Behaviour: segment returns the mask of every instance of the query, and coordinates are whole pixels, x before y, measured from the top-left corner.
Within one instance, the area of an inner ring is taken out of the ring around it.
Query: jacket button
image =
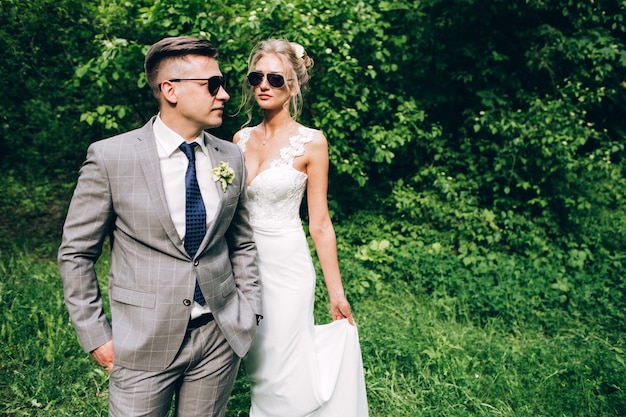
[[[191,300],[187,299],[185,299],[184,298],[183,303],[186,306],[190,306],[191,304]]]
[[[199,265],[199,261],[197,260],[194,261],[194,266],[198,266]]]

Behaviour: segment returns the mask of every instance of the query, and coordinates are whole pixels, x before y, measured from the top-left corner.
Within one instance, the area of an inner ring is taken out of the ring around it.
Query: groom
[[[237,146],[208,134],[203,130],[221,125],[224,105],[229,99],[216,58],[218,50],[206,40],[192,37],[165,38],[152,46],[145,57],[145,71],[149,85],[159,104],[159,113],[142,128],[94,143],[89,148],[69,207],[58,257],[66,304],[82,347],[110,373],[109,416],[167,416],[175,394],[176,416],[223,416],[242,356],[246,354],[255,335],[257,322],[261,315],[260,289],[255,261],[256,252],[246,206],[246,178],[243,157]],[[111,239],[111,264],[107,281],[111,320],[107,320],[94,267],[107,236]]]

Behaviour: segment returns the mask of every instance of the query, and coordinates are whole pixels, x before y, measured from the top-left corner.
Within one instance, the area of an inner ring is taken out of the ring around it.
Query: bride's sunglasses
[[[170,82],[196,81],[206,81],[207,83],[208,90],[211,96],[216,96],[221,86],[226,90],[226,80],[224,76],[215,76],[208,78],[180,78],[167,80]]]
[[[252,71],[247,76],[248,84],[253,87],[259,86],[262,82],[265,76],[269,85],[274,88],[281,88],[285,85],[285,81],[290,81],[294,79],[285,79],[282,74],[269,73],[265,74],[261,72],[257,71]]]

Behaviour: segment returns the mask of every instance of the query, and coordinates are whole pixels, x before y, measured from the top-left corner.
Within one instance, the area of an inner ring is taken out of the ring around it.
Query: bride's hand
[[[339,300],[331,300],[330,305],[331,314],[334,321],[343,319],[347,318],[350,324],[354,326],[354,321],[352,315],[350,305],[347,300],[344,298]]]

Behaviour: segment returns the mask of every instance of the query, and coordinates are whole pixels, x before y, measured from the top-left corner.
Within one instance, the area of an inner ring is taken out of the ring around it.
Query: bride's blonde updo
[[[285,79],[293,79],[298,82],[290,81],[285,81],[285,87],[291,94],[289,109],[291,115],[295,120],[301,111],[303,99],[301,94],[307,87],[310,76],[309,70],[314,64],[313,59],[309,57],[304,48],[300,44],[283,39],[270,39],[260,42],[253,48],[248,59],[248,72],[253,71],[257,63],[262,57],[273,54],[282,60],[285,71]],[[244,80],[242,95],[242,106],[239,108],[244,110],[247,115],[247,120],[244,126],[248,125],[252,119],[252,110],[254,91]]]

